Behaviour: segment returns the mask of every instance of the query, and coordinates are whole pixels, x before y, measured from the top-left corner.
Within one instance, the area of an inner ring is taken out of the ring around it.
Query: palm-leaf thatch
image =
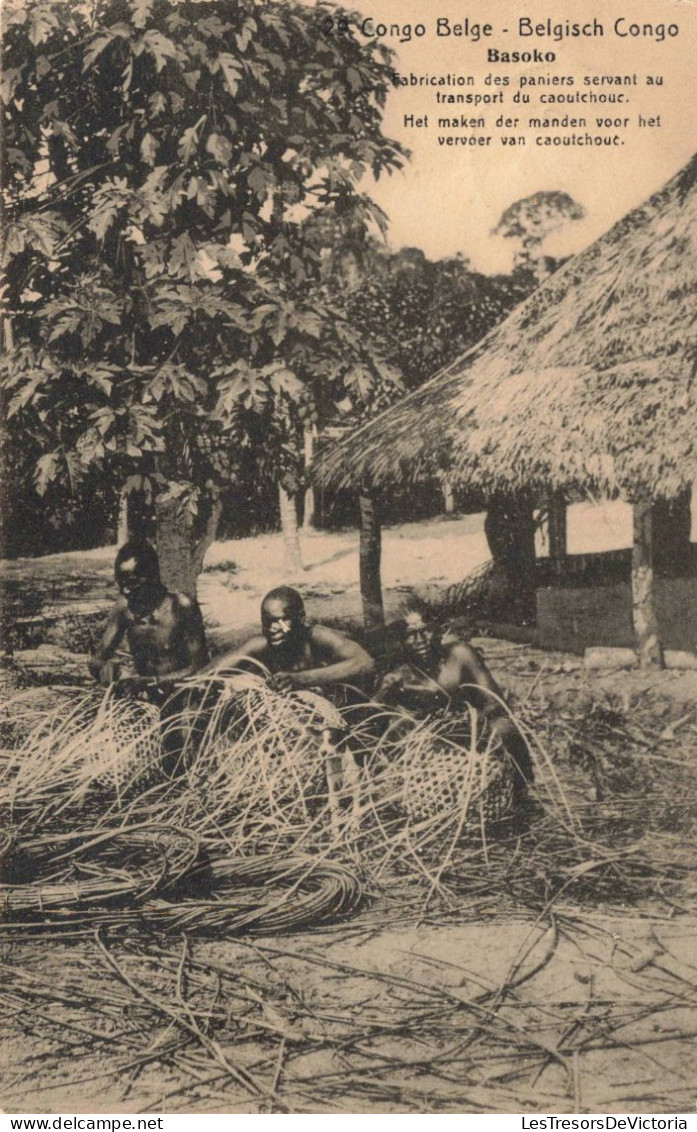
[[[474,492],[515,491],[535,485],[582,486],[612,494],[675,496],[697,478],[697,399],[692,385],[697,368],[697,155],[665,187],[551,277],[475,347],[405,399],[345,439],[335,450],[322,455],[316,474],[322,484],[354,487],[367,477],[375,485],[428,477],[445,468],[452,480]]]

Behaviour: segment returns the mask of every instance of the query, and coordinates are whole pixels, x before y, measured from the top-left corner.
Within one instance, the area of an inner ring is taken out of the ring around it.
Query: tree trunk
[[[217,494],[209,501],[208,516],[199,538],[195,541],[192,556],[192,569],[196,579],[201,572],[207,551],[216,537],[222,509],[222,504]]]
[[[653,556],[653,509],[650,500],[634,501],[633,510],[632,594],[633,621],[640,667],[663,667],[663,661],[655,603]]]
[[[382,627],[385,623],[381,581],[381,529],[375,494],[368,487],[363,487],[359,498],[360,512],[360,587],[363,609],[364,624],[367,629]]]
[[[156,544],[162,580],[169,590],[184,593],[191,597],[196,598],[198,576],[201,571],[206,551],[216,536],[221,510],[221,505],[217,495],[200,503],[199,519],[196,523],[188,505],[186,497],[170,497],[155,499],[156,527]]]
[[[192,597],[196,597],[196,587],[197,573],[193,568],[193,556],[194,542],[193,519],[185,501],[180,498],[165,497],[155,501],[156,525],[156,545],[160,566],[162,581],[169,590],[176,592],[182,592]]]
[[[129,538],[129,524],[128,520],[129,494],[126,490],[122,490],[119,499],[116,539],[118,547],[125,545]]]
[[[561,573],[567,554],[567,505],[563,492],[554,491],[550,493],[548,505],[548,535],[550,559],[556,571]]]
[[[499,619],[513,619],[527,622],[534,621],[536,613],[536,581],[535,528],[532,501],[524,496],[498,496],[489,498],[485,522],[485,532],[492,557],[494,568],[488,603],[490,616]]]
[[[304,492],[303,525],[303,530],[309,530],[314,526],[315,512],[315,491],[311,482]],[[317,433],[315,426],[306,430],[304,434],[304,469],[307,477],[312,463],[314,452],[314,443]]]
[[[443,481],[442,487],[444,500],[444,509],[446,514],[452,514],[455,510],[453,490],[451,484],[447,481]]]
[[[690,540],[691,530],[691,493],[689,488],[674,499],[654,501],[652,511],[653,564],[656,575],[664,577],[685,577],[693,574],[693,560]]]
[[[284,568],[287,575],[291,578],[295,578],[303,571],[303,567],[298,530],[296,505],[294,496],[290,494],[279,484],[279,499],[281,526],[284,543]]]

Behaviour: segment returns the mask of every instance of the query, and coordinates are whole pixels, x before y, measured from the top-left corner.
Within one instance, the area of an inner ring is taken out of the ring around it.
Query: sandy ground
[[[76,1112],[395,1112],[669,1113],[693,1111],[697,1084],[693,1052],[695,1013],[694,918],[671,919],[628,913],[611,915],[559,908],[552,927],[521,917],[497,918],[495,908],[485,922],[431,925],[391,924],[368,914],[341,928],[259,941],[195,943],[193,956],[241,979],[243,987],[262,987],[258,1007],[242,1026],[233,1014],[215,1039],[235,1064],[255,1072],[276,1064],[280,1106],[252,1100],[210,1058],[198,1081],[171,1064],[166,1069],[146,1056],[140,1067],[127,1048],[105,1056],[73,1028],[49,1044],[39,1019],[31,1019],[22,1037],[7,1042],[3,1047],[4,1105],[7,1111]],[[24,948],[23,967],[69,993],[69,980],[95,963],[95,947],[54,945],[42,958]],[[122,967],[142,986],[157,987],[157,963],[148,979],[145,965],[115,946]],[[141,1034],[139,1043],[145,1053],[173,1033],[162,1017]],[[76,1014],[63,1006],[54,1015],[75,1023]],[[71,1044],[71,1055],[56,1056],[62,1040]]]

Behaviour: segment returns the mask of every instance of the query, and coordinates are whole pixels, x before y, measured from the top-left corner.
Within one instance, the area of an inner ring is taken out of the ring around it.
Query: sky
[[[493,272],[511,268],[511,242],[490,234],[504,210],[516,200],[542,190],[566,191],[586,209],[586,217],[552,236],[544,250],[558,256],[581,250],[659,188],[697,152],[697,0],[470,0],[356,0],[369,31],[378,31],[380,24],[412,25],[412,40],[401,44],[395,36],[380,37],[397,51],[394,68],[401,74],[454,74],[473,77],[474,87],[402,87],[389,95],[383,130],[409,147],[413,156],[404,171],[364,186],[390,217],[388,241],[394,247],[418,246],[432,259],[463,252],[478,270]],[[602,132],[618,136],[624,144],[614,147],[556,147],[535,145],[526,121],[530,115],[585,117],[587,126],[546,133],[597,133],[595,115],[629,120],[626,125]],[[524,87],[536,100],[542,92],[622,91],[629,101],[623,105],[516,105],[511,101],[522,76],[529,80]],[[519,19],[535,25],[600,22],[605,34],[575,38],[519,35]],[[436,105],[435,90],[482,93],[504,91],[505,103],[478,108]],[[553,51],[554,62],[520,64],[490,63],[486,56],[490,47],[503,51]],[[491,36],[436,36],[438,19],[453,24],[491,24]],[[484,128],[438,129],[439,115],[485,116]],[[637,86],[583,86],[584,77],[637,74]],[[492,136],[488,146],[439,146],[437,137],[449,135]],[[529,85],[531,78],[573,76],[574,87]],[[493,122],[501,114],[522,119],[517,129],[496,129]],[[615,20],[621,30],[649,25],[652,31],[640,36],[614,34]],[[526,146],[503,147],[500,134],[528,137]],[[426,128],[405,125],[405,114],[429,120]],[[485,83],[486,75],[510,78],[507,88]],[[639,115],[654,120],[654,126],[639,126]],[[646,76],[663,79],[662,85],[647,85]],[[413,34],[417,22],[426,28],[423,36]],[[678,28],[677,34],[668,34],[668,24]]]

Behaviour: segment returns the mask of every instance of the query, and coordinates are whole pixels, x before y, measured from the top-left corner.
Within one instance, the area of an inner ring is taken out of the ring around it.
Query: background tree
[[[36,491],[79,491],[96,472],[108,484],[124,485],[155,505],[165,575],[169,583],[190,590],[206,544],[215,532],[218,490],[229,481],[242,455],[259,454],[287,497],[298,483],[300,438],[323,398],[347,395],[364,402],[391,374],[364,339],[328,305],[320,287],[321,249],[306,233],[307,212],[331,209],[356,227],[381,219],[355,185],[368,169],[375,177],[400,165],[404,153],[381,134],[382,111],[391,77],[389,54],[378,41],[360,44],[350,34],[324,35],[327,8],[290,2],[137,0],[96,0],[90,7],[57,0],[24,0],[4,5],[3,263],[10,279],[5,303],[12,336],[2,370],[7,430],[36,455],[32,473]]]
[[[585,209],[568,194],[562,191],[539,191],[515,202],[505,210],[492,233],[514,241],[519,245],[514,254],[514,267],[530,272],[540,281],[559,266],[554,260],[544,256],[542,249],[543,243],[550,235],[570,222],[578,221],[586,217]]]
[[[394,253],[375,244],[360,284],[344,296],[345,307],[350,321],[364,332],[389,363],[396,368],[408,388],[416,387],[476,343],[530,292],[535,282],[521,274],[489,276],[473,271],[464,256],[455,256],[436,261],[429,261],[420,249],[406,247]]]

